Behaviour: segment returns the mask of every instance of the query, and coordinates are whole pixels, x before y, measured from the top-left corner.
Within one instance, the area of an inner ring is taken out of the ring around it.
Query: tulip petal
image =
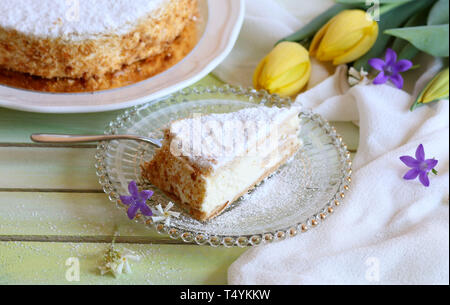
[[[253,76],[253,84],[255,88],[259,90],[260,89],[262,88],[260,83],[260,79],[262,71],[265,65],[266,59],[265,57],[263,60],[261,60],[256,69]]]
[[[324,25],[316,34],[313,39],[311,43],[309,51],[311,56],[316,56],[317,53],[319,49],[321,43],[326,32],[332,23],[333,21],[333,19],[332,19]]]
[[[411,170],[407,172],[403,178],[403,179],[408,180],[412,180],[416,179],[419,175],[421,171],[417,169],[411,169]]]
[[[297,66],[301,63],[308,62],[309,60],[309,54],[307,50],[301,45],[297,43],[291,42],[283,42],[278,44],[266,58],[266,63],[263,70],[261,74],[263,81],[262,85],[265,87],[268,85],[264,83],[280,76],[287,71]]]
[[[380,72],[377,77],[373,80],[373,84],[377,85],[384,84],[388,81],[389,77],[384,74],[384,72]]]
[[[310,78],[311,72],[311,65],[308,63],[306,66],[306,70],[303,74],[303,77],[293,83],[278,89],[276,93],[283,97],[293,96],[294,95],[300,92],[305,86],[308,82]]]
[[[389,77],[389,78],[394,85],[399,89],[402,89],[404,84],[404,80],[402,76],[399,74],[395,74]]]
[[[344,55],[356,45],[360,41],[364,38],[362,30],[357,32],[349,33],[342,37],[337,39],[336,35],[329,31],[325,36],[317,54],[317,58],[322,61],[329,61],[339,56]]]
[[[448,98],[449,94],[449,69],[447,68],[438,74],[426,87],[421,94],[418,100],[419,102],[426,103],[432,102],[437,100],[444,99]]]
[[[356,60],[367,53],[371,49],[375,43],[377,39],[379,30],[377,22],[373,22],[373,27],[370,32],[363,37],[360,42],[356,45],[350,50],[348,50],[345,54],[334,59],[333,64],[338,65],[348,63]]]
[[[421,162],[425,160],[425,155],[424,148],[423,144],[420,144],[417,148],[415,154],[417,161]]]
[[[301,64],[287,71],[278,77],[273,79],[269,79],[268,85],[266,89],[271,93],[278,93],[278,89],[288,86],[289,86],[294,83],[295,83],[299,82],[297,81],[304,78],[308,68],[306,64]],[[303,88],[298,88],[297,94],[301,89]]]
[[[372,68],[373,68],[379,71],[384,71],[385,64],[384,60],[377,58],[372,58],[374,59],[370,59],[368,62]]]
[[[430,183],[428,175],[426,172],[421,172],[419,176],[419,179],[422,184],[426,187],[429,187],[430,185]]]
[[[319,49],[320,56],[318,56],[318,60],[332,60],[339,56],[344,56],[358,45],[363,40],[365,36],[370,36],[370,34],[373,30],[374,26],[378,26],[376,22],[367,18],[366,12],[362,10],[345,10],[336,16],[333,23],[329,28],[326,33]],[[348,62],[348,60],[340,59],[339,62]],[[350,58],[354,56],[353,54]]]

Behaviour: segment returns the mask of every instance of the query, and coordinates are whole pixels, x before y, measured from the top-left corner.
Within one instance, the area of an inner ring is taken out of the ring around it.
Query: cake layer
[[[167,129],[163,148],[157,151],[156,156],[144,167],[144,177],[157,187],[164,191],[198,220],[206,220],[216,216],[228,206],[250,190],[276,170],[298,151],[301,142],[298,137],[299,123],[299,108],[284,109],[263,107],[257,107],[240,111],[236,113],[211,115],[192,119],[182,120],[174,123]],[[199,146],[200,150],[196,149],[195,139],[201,139]],[[237,129],[243,132],[241,136],[236,133]],[[179,142],[180,137],[189,141]],[[230,122],[232,128],[226,128]],[[267,124],[257,124],[262,121]]]
[[[13,87],[44,92],[61,93],[88,92],[118,88],[133,84],[147,79],[166,70],[181,61],[195,46],[198,41],[198,30],[196,22],[191,21],[174,41],[168,45],[164,52],[129,65],[123,66],[121,70],[109,73],[102,76],[97,76],[84,79],[60,78],[49,79],[33,76],[23,73],[0,68],[0,84],[7,85]]]
[[[0,5],[0,35],[0,67],[46,78],[64,77],[73,78],[87,78],[117,71],[124,66],[164,52],[166,46],[177,38],[185,27],[197,14],[197,0],[135,0],[131,1],[119,0],[81,0],[73,1],[72,5],[79,5],[74,17],[67,17],[71,9],[65,6],[72,1],[58,0],[35,1],[31,0],[1,0]]]

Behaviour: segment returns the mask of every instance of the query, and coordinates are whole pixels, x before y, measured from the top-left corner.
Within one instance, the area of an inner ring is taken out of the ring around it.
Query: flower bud
[[[257,89],[264,89],[273,94],[277,94],[283,97],[291,96],[300,92],[308,82],[311,74],[311,65],[308,51],[300,44],[292,42],[282,42],[275,47],[260,63],[255,71],[253,78],[254,87]]]
[[[448,99],[449,95],[449,67],[439,73],[426,87],[419,96],[417,103],[422,104],[430,103],[436,101],[444,99]]]
[[[319,61],[332,61],[334,65],[338,65],[353,62],[367,53],[373,46],[377,39],[379,30],[378,23],[370,18],[368,14],[362,10],[344,10],[333,18],[318,31],[313,40],[310,47],[310,52],[311,56],[315,56]]]

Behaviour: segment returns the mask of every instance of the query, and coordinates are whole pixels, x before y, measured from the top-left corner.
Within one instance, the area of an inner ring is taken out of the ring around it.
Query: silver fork
[[[77,143],[84,143],[104,141],[121,140],[130,140],[144,142],[148,143],[158,148],[162,147],[162,139],[155,139],[147,137],[136,135],[77,135],[55,134],[32,134],[30,139],[34,142],[39,143],[47,143],[54,144],[58,143],[62,144]]]

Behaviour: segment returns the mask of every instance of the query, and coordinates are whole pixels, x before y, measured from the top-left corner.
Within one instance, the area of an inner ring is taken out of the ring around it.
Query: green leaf
[[[429,25],[437,25],[448,24],[449,22],[449,0],[439,0],[433,7],[430,12],[427,23]]]
[[[422,10],[410,18],[402,27],[412,27],[424,25],[426,24],[428,15],[429,15],[429,10]],[[398,54],[402,53],[403,52],[407,52],[408,49],[411,50],[411,44],[407,41],[401,38],[396,38],[393,44],[392,45],[392,49]],[[417,52],[414,56],[409,58],[410,57],[401,58],[404,59],[410,59],[414,57],[419,51],[415,48]]]
[[[365,55],[356,61],[354,65],[357,70],[363,68],[367,71],[370,70],[370,66],[367,61],[372,58],[380,57],[384,54],[387,47],[392,38],[391,36],[383,33],[385,30],[399,27],[404,24],[407,20],[420,11],[426,9],[431,6],[434,2],[433,0],[417,0],[406,3],[391,10],[380,16],[379,26],[380,30],[380,34],[376,42],[370,51]]]
[[[386,31],[383,33],[404,39],[408,41],[418,49],[431,55],[437,57],[449,57],[449,24],[444,25],[426,26],[404,28],[392,29]]]
[[[299,42],[306,41],[310,40],[321,27],[326,24],[329,20],[342,11],[348,9],[361,8],[361,5],[349,4],[336,4],[314,19],[309,23],[301,29],[293,34],[277,42],[278,44],[284,41]]]

